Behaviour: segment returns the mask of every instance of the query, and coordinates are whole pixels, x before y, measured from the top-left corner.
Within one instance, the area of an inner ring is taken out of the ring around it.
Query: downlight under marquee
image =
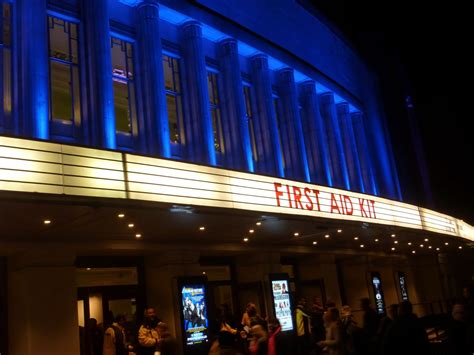
[[[474,241],[474,227],[458,219],[431,210],[400,202],[365,194],[277,178],[176,161],[141,156],[122,152],[94,149],[54,143],[6,137],[0,137],[0,190],[8,191],[152,201],[174,204],[181,204],[220,208],[229,208],[270,213],[326,218],[349,221],[358,221],[428,231]]]

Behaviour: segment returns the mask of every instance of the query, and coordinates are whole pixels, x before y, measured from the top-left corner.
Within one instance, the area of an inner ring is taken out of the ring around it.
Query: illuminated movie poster
[[[272,288],[273,298],[275,310],[275,316],[280,322],[283,331],[293,330],[293,323],[291,307],[289,291],[288,284],[288,280],[272,280]]]
[[[384,297],[382,287],[381,277],[380,277],[379,273],[373,273],[371,274],[373,290],[374,293],[376,310],[378,314],[385,314],[385,308]]]
[[[181,289],[182,304],[182,308],[184,324],[183,324],[186,340],[186,345],[194,345],[208,342],[208,322],[206,304],[205,285],[183,285]]]

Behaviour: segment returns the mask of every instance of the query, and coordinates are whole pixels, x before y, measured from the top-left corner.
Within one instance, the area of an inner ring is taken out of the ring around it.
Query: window
[[[6,128],[11,126],[12,92],[12,76],[11,68],[12,64],[11,60],[12,56],[11,47],[11,4],[0,2],[0,82],[0,107],[0,127]]]
[[[282,161],[283,169],[286,167],[284,154],[283,149],[282,141],[281,122],[280,100],[278,96],[276,96],[273,96],[273,102],[276,119],[278,136],[278,140],[280,153]]]
[[[243,84],[244,101],[245,99],[246,118],[248,125],[250,142],[252,151],[252,154],[254,162],[257,162],[258,158],[256,140],[255,135],[255,131],[253,117],[252,103],[251,88],[248,84]]]
[[[208,72],[208,88],[210,103],[210,110],[212,122],[213,135],[214,139],[214,146],[217,153],[224,153],[224,145],[222,132],[221,117],[220,101],[218,89],[218,74],[214,72]]]
[[[133,58],[133,44],[124,40],[112,37],[111,41],[112,75],[114,95],[114,105],[116,128],[116,132],[127,135],[131,135],[137,133],[136,122],[136,106],[134,73]],[[118,139],[119,145],[123,145]]]
[[[179,60],[167,55],[163,55],[163,63],[167,111],[170,136],[170,142],[173,144],[184,144],[183,114],[181,86],[180,81]]]
[[[81,114],[80,107],[79,73],[78,56],[78,25],[74,23],[55,17],[48,16],[49,48],[50,84],[50,118],[54,121],[72,125],[73,122],[79,123]]]

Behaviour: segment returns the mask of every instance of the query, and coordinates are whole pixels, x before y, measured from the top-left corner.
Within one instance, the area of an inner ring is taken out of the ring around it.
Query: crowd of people
[[[309,306],[304,298],[299,298],[294,314],[294,331],[283,332],[279,320],[273,317],[263,318],[258,312],[255,303],[248,303],[241,318],[236,319],[232,314],[228,305],[223,304],[215,309],[215,319],[209,330],[209,355],[396,355],[428,355],[433,353],[424,324],[414,313],[412,304],[407,300],[389,306],[385,315],[381,316],[372,308],[368,298],[360,299],[361,321],[356,323],[350,307],[346,305],[339,309],[334,302],[328,300],[323,306],[320,298],[315,297]],[[137,331],[135,337],[126,329],[124,316],[109,314],[106,318],[105,325],[100,332],[96,322],[92,319],[89,327],[91,354],[98,355],[178,355],[178,343],[168,330],[168,326],[159,320],[153,307],[145,310],[144,322]],[[446,340],[443,355],[474,355],[474,334],[473,299],[470,289],[465,289],[464,300],[453,305],[449,325],[446,329]]]

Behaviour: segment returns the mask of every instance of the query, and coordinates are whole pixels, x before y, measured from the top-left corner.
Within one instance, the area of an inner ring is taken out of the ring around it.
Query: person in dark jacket
[[[469,343],[469,338],[470,338],[468,330],[469,330],[468,324],[466,320],[466,316],[465,307],[463,304],[454,304],[452,311],[452,319],[449,324],[447,335],[448,354],[453,355],[470,355],[471,353]]]
[[[268,347],[268,355],[289,355],[292,353],[290,347],[288,335],[283,332],[279,320],[276,318],[269,318],[268,323],[269,330]]]
[[[156,328],[157,332],[158,332],[159,340],[157,345],[157,349],[160,353],[160,355],[174,355],[178,354],[178,349],[179,345],[175,338],[169,332],[167,324],[163,322],[159,322]]]
[[[427,334],[422,324],[416,315],[412,312],[412,304],[408,301],[404,301],[399,304],[398,317],[392,324],[388,331],[384,346],[384,355],[430,355],[430,349]]]

